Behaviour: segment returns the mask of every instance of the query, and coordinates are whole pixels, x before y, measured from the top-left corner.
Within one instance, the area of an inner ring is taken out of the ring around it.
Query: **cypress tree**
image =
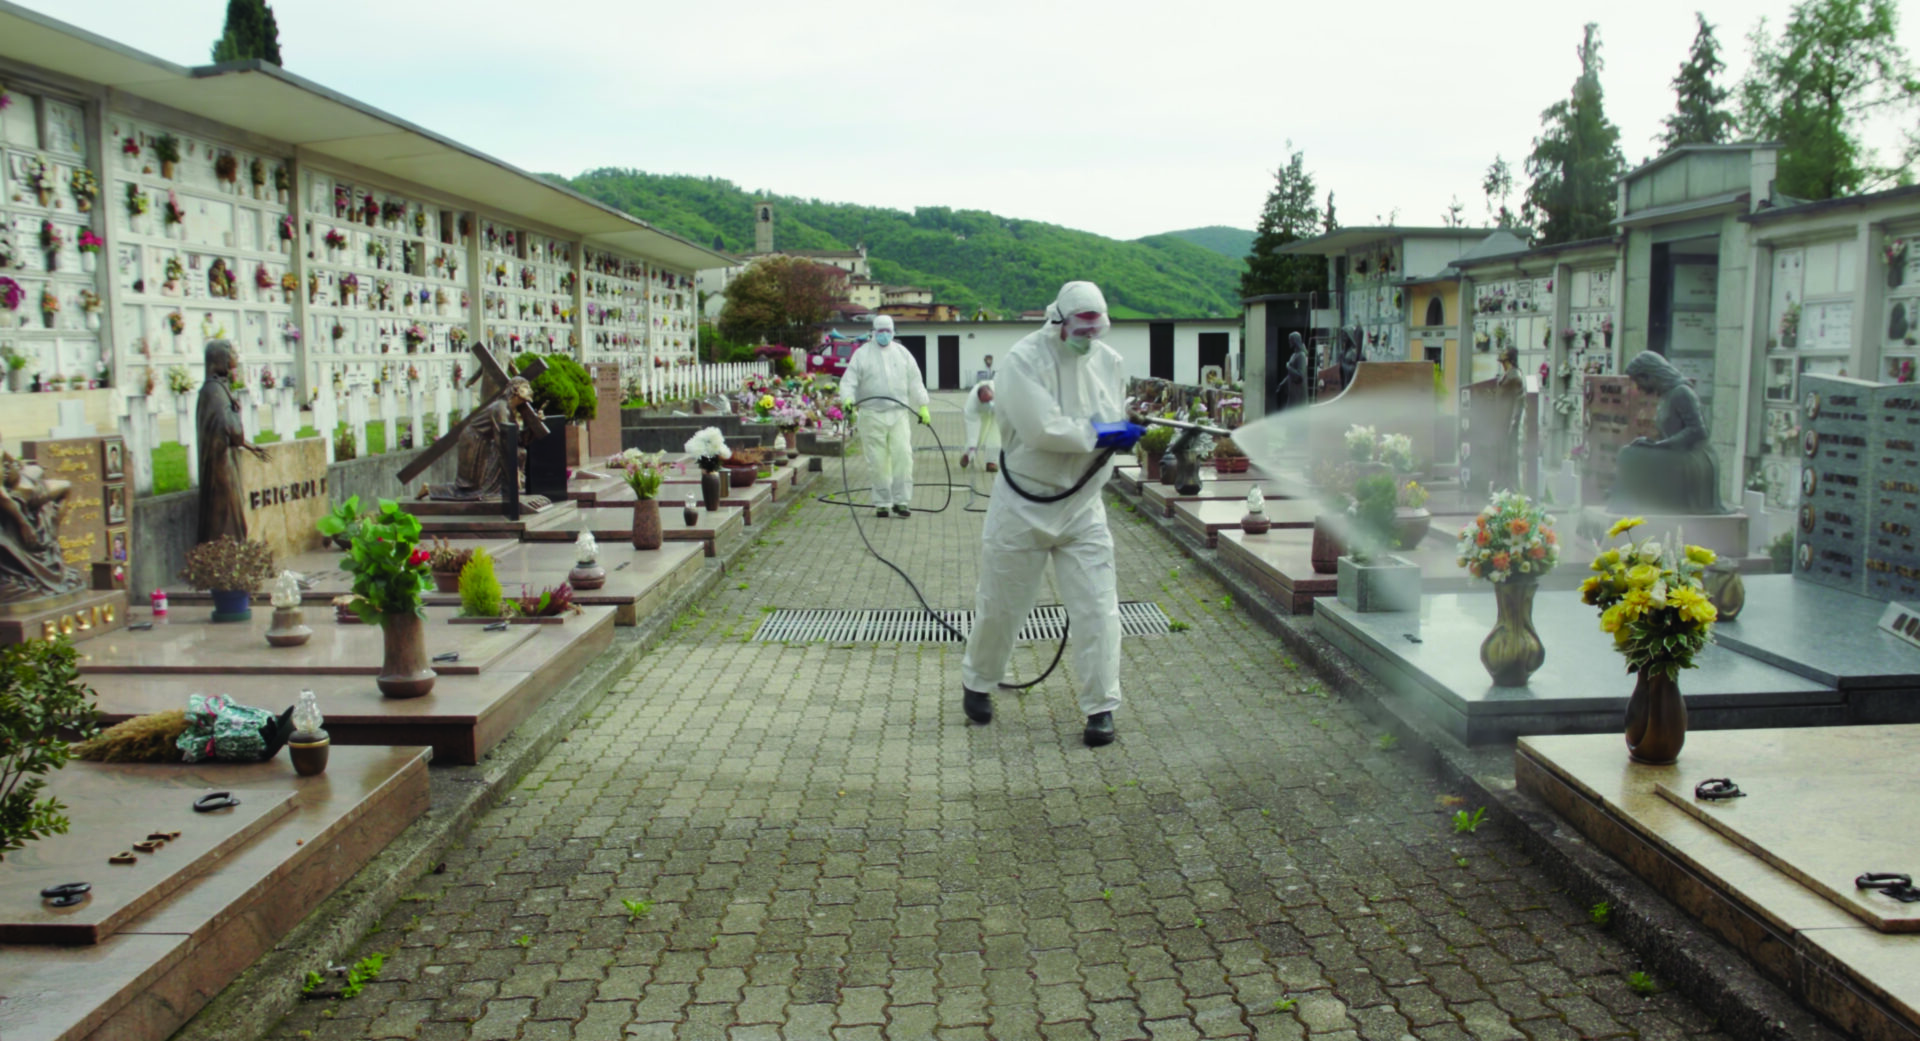
[[[1719,47],[1711,25],[1701,12],[1696,12],[1697,30],[1689,56],[1672,82],[1677,98],[1676,111],[1664,119],[1665,131],[1661,139],[1663,146],[1669,149],[1680,145],[1702,143],[1720,143],[1728,140],[1733,124],[1732,116],[1722,107],[1731,92],[1716,84],[1714,78],[1725,66],[1718,56]]]
[[[1597,23],[1587,23],[1578,52],[1582,70],[1569,96],[1542,112],[1543,131],[1525,165],[1532,180],[1526,194],[1524,212],[1543,246],[1611,234],[1616,182],[1624,171],[1618,128],[1606,117],[1599,74],[1603,69]]]
[[[212,47],[212,58],[215,63],[253,59],[261,59],[276,65],[282,64],[278,38],[277,22],[270,7],[262,0],[229,0],[222,34]]]

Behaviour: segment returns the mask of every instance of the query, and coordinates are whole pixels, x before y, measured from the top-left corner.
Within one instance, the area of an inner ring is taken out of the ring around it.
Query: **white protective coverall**
[[[913,467],[912,428],[915,412],[927,406],[930,400],[921,371],[911,354],[898,341],[882,345],[878,337],[883,330],[891,338],[893,318],[879,315],[873,319],[876,338],[856,349],[840,382],[841,401],[857,407],[856,430],[860,437],[860,450],[871,470],[873,505],[878,508],[907,507],[911,500]],[[908,403],[907,408],[888,400],[860,400],[872,396],[880,396]]]
[[[983,380],[976,384],[968,393],[962,408],[966,442],[963,452],[963,466],[997,464],[1001,441],[993,403],[980,400],[983,387],[991,395],[993,391],[993,381]]]
[[[1115,710],[1121,702],[1119,679],[1121,635],[1113,543],[1106,521],[1102,492],[1112,469],[1104,466],[1074,494],[1055,504],[1030,501],[1008,487],[1009,478],[1034,495],[1056,495],[1072,487],[1100,458],[1092,423],[1125,420],[1122,356],[1097,338],[1083,356],[1061,341],[1061,318],[1089,311],[1108,312],[1103,296],[1092,283],[1072,282],[1063,287],[1042,328],[1019,341],[996,366],[994,410],[1004,443],[1005,465],[996,479],[984,525],[974,625],[962,665],[962,683],[967,690],[990,693],[1005,679],[1015,635],[1037,602],[1045,564],[1050,560],[1069,616],[1079,707],[1086,716]]]

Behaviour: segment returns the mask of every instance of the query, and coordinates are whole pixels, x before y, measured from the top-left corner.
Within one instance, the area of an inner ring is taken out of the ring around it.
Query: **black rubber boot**
[[[902,519],[907,519],[911,517],[911,512],[909,508],[904,506],[896,505],[892,508],[894,517]]]
[[[881,519],[887,519],[890,515],[888,509],[884,507],[876,509],[876,518]]]
[[[1101,747],[1111,743],[1117,738],[1111,712],[1100,712],[1087,717],[1087,721],[1083,734],[1084,743],[1089,747]]]
[[[964,689],[963,708],[968,718],[975,723],[982,724],[990,723],[993,718],[993,707],[991,694]]]

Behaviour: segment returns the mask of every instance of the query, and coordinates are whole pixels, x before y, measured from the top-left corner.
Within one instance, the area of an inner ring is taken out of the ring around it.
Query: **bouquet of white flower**
[[[715,427],[706,427],[698,431],[685,445],[686,453],[695,457],[701,469],[705,471],[717,471],[722,460],[731,458],[732,452],[728,447],[720,430]]]

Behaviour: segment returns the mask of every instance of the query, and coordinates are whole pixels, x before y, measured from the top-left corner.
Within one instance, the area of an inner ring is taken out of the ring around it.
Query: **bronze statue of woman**
[[[245,440],[240,405],[230,386],[236,358],[229,340],[210,340],[205,347],[205,379],[198,398],[196,420],[199,483],[197,544],[203,544],[227,535],[239,541],[247,540],[247,526],[242,503],[243,493],[239,476],[238,453],[244,450],[265,461],[267,452]]]
[[[1719,499],[1717,471],[1698,397],[1682,375],[1664,356],[1647,350],[1634,358],[1625,369],[1639,391],[1660,396],[1656,419],[1659,440],[1642,437],[1623,447],[1618,454],[1617,481],[1608,502],[1613,509],[1685,514],[1717,514],[1726,512]]]

